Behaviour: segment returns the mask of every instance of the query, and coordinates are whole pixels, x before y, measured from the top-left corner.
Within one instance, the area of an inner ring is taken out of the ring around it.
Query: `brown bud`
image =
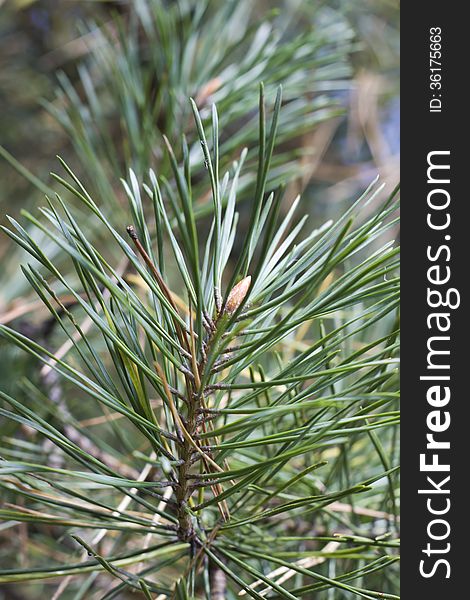
[[[130,225],[126,227],[126,230],[131,239],[135,241],[137,238],[137,234],[134,226],[132,225]]]
[[[226,304],[225,310],[230,313],[232,313],[238,308],[245,297],[247,293],[251,283],[251,276],[247,276],[235,285],[231,291],[228,297]]]

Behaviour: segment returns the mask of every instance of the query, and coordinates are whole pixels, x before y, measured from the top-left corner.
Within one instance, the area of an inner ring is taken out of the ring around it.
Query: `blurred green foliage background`
[[[322,1],[288,0],[273,2],[261,0],[253,0],[254,12],[261,16],[277,6],[280,16],[295,13],[299,19],[293,35],[303,26],[308,27],[312,13],[323,5],[336,9],[352,27],[356,36],[355,48],[350,57],[354,70],[351,90],[338,92],[338,99],[345,109],[344,115],[317,128],[304,137],[315,136],[316,157],[310,161],[301,185],[308,186],[306,200],[318,214],[335,212],[344,200],[350,198],[379,172],[382,177],[395,183],[398,177],[399,119],[399,2],[395,0],[332,0]],[[56,153],[75,164],[70,138],[62,127],[42,105],[41,100],[54,100],[54,93],[58,85],[58,74],[64,72],[73,84],[80,82],[77,67],[85,59],[92,45],[83,27],[84,23],[108,23],[115,13],[126,15],[129,9],[129,2],[69,0],[0,0],[0,143],[44,183],[50,181],[49,172],[57,168]],[[0,202],[2,223],[6,213],[17,216],[21,208],[41,204],[41,194],[5,161],[0,159]],[[0,256],[7,251],[7,239],[0,238]],[[313,197],[320,200],[311,203]]]

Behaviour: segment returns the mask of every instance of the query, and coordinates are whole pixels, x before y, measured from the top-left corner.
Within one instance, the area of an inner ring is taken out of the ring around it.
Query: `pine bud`
[[[239,307],[241,303],[244,299],[247,293],[250,286],[251,280],[251,276],[247,276],[235,285],[231,291],[228,297],[226,304],[225,310],[230,313],[233,313]]]

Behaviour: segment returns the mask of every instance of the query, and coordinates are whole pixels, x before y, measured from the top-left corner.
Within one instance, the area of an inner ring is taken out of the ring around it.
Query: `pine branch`
[[[397,515],[395,451],[397,423],[397,249],[388,236],[397,206],[397,189],[384,204],[362,219],[363,204],[373,201],[380,189],[375,183],[337,221],[308,232],[305,219],[294,222],[297,199],[284,217],[277,210],[283,194],[270,192],[268,175],[281,108],[280,93],[270,123],[265,123],[264,95],[261,91],[258,182],[253,185],[252,223],[247,236],[236,231],[242,156],[220,180],[219,120],[214,110],[210,136],[194,104],[196,128],[205,145],[204,159],[210,163],[211,219],[205,231],[196,221],[197,202],[185,147],[182,167],[177,161],[177,152],[168,148],[175,180],[170,182],[150,171],[144,184],[131,172],[125,186],[133,227],[117,227],[65,162],[66,179],[55,178],[103,230],[103,243],[94,243],[83,229],[80,216],[59,195],[42,214],[47,223],[26,212],[23,218],[49,240],[49,246],[38,245],[35,235],[14,220],[5,232],[36,260],[22,270],[50,317],[49,335],[71,348],[66,354],[52,352],[51,344],[1,324],[0,335],[49,368],[48,382],[24,383],[28,404],[1,392],[8,409],[0,408],[0,415],[35,435],[6,439],[0,470],[0,487],[15,499],[0,514],[13,523],[32,523],[42,532],[47,525],[98,531],[95,538],[78,540],[92,555],[88,562],[0,571],[0,583],[104,571],[118,579],[116,594],[128,587],[147,594],[226,596],[241,592],[263,599],[268,590],[284,598],[297,598],[312,591],[341,590],[358,597],[396,596],[375,588],[376,573],[386,571],[395,560]],[[51,245],[67,258],[71,270],[59,267],[47,252]],[[58,462],[46,461],[42,438],[57,449]],[[155,582],[166,569],[174,581],[168,588]],[[334,540],[324,561],[317,561],[325,542]],[[322,568],[331,560],[339,569],[334,577]],[[237,234],[244,249],[237,258],[233,249]],[[394,534],[386,544],[378,538],[385,533]],[[135,273],[122,273],[123,260]],[[138,563],[138,575],[126,567]],[[84,317],[92,322],[87,330],[82,326]],[[95,434],[90,422],[101,424]]]

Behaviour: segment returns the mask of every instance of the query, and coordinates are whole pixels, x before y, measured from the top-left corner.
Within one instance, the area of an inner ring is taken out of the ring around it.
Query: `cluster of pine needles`
[[[5,459],[0,465],[3,491],[22,499],[0,510],[3,519],[72,530],[72,538],[90,557],[80,561],[3,571],[0,581],[9,582],[106,571],[121,581],[103,597],[116,598],[125,586],[140,590],[147,597],[214,597],[216,586],[259,599],[268,596],[294,599],[332,588],[364,598],[398,598],[394,593],[360,586],[397,559],[396,467],[392,463],[397,421],[397,248],[387,235],[396,221],[397,189],[374,211],[367,210],[381,189],[375,182],[339,219],[305,233],[307,219],[296,217],[297,197],[282,217],[283,188],[268,193],[266,184],[275,142],[282,94],[279,88],[269,126],[262,87],[259,108],[259,145],[257,177],[251,195],[249,227],[237,256],[232,256],[237,237],[237,186],[247,151],[220,177],[218,115],[213,106],[209,139],[195,103],[191,104],[211,189],[212,217],[206,229],[196,220],[189,151],[183,138],[183,165],[179,165],[167,140],[167,150],[173,171],[173,183],[151,171],[142,184],[131,170],[125,186],[132,224],[117,230],[64,161],[65,177],[53,176],[100,225],[107,244],[93,245],[59,193],[42,211],[45,222],[26,212],[25,217],[68,257],[73,273],[64,275],[36,242],[33,234],[13,219],[6,233],[31,255],[32,262],[21,268],[69,346],[63,356],[15,329],[1,325],[1,335],[44,363],[44,385],[23,381],[31,400],[27,405],[2,392],[6,405],[1,414],[48,439],[59,452],[36,461]],[[98,439],[79,411],[85,403],[99,405],[104,416]],[[113,266],[102,249],[117,244],[123,259]],[[36,455],[34,437],[21,443],[26,454]],[[320,565],[333,561],[339,571],[325,574]],[[363,480],[364,456],[369,463]]]

